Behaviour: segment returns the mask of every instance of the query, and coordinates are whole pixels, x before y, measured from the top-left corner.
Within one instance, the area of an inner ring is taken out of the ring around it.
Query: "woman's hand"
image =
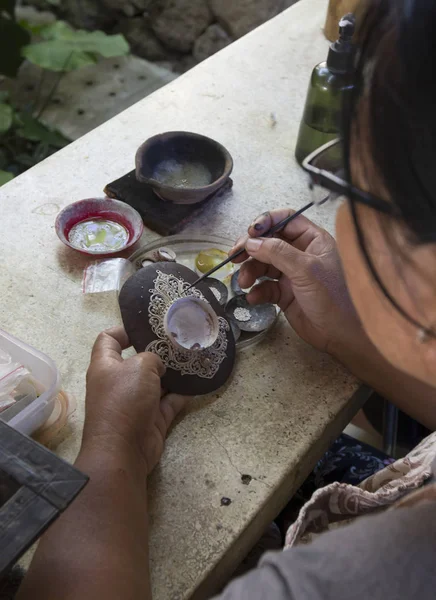
[[[240,269],[239,284],[242,288],[249,288],[261,277],[266,276],[274,280],[260,282],[249,293],[248,300],[251,304],[272,303],[278,304],[299,336],[318,349],[329,352],[337,342],[343,345],[353,344],[353,338],[364,335],[348,294],[335,241],[331,235],[301,215],[289,223],[280,234],[280,238],[261,238],[262,234],[293,212],[288,209],[282,209],[260,215],[249,228],[248,235],[238,241],[231,253],[245,246],[246,250],[235,262],[243,262]]]
[[[123,446],[133,449],[144,462],[147,473],[151,472],[161,457],[167,432],[175,417],[185,405],[187,398],[173,394],[165,395],[161,387],[161,378],[165,372],[165,368],[159,357],[150,353],[141,353],[124,360],[120,353],[130,345],[126,332],[122,327],[116,327],[100,334],[95,342],[87,375],[86,414],[83,441],[84,445],[97,444],[107,449]]]

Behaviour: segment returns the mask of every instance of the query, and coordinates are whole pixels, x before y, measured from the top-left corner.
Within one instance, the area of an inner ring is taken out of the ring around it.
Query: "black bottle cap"
[[[339,25],[339,36],[338,40],[331,44],[328,55],[327,62],[327,66],[331,72],[341,74],[352,73],[354,69],[354,47],[352,43],[352,40],[355,28],[355,19],[354,14],[350,13],[341,18]]]

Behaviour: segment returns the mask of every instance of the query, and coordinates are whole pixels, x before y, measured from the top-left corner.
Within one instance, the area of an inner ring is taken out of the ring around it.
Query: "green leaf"
[[[14,178],[14,175],[11,173],[6,171],[0,170],[0,186],[8,182]]]
[[[0,0],[0,15],[3,11],[4,12],[10,15],[11,18],[14,19],[15,11],[15,0]]]
[[[22,126],[16,131],[19,136],[31,141],[42,142],[60,149],[65,146],[70,142],[62,134],[55,130],[50,129],[29,114],[21,112],[19,116]]]
[[[26,46],[23,50],[23,56],[32,63],[48,70],[59,72],[72,71],[82,67],[94,64],[96,62],[91,55],[84,52],[73,51],[54,40],[53,42],[42,42]]]
[[[124,55],[129,53],[129,46],[122,35],[108,35],[100,31],[91,32],[80,30],[76,31],[61,20],[44,27],[40,33],[45,41],[28,45],[22,49],[22,55],[34,64],[46,69],[54,71],[71,71],[96,62],[95,54],[106,58]]]
[[[4,90],[0,90],[0,103],[1,103],[5,102],[9,100],[9,91]]]
[[[21,52],[23,47],[30,43],[30,34],[16,23],[10,19],[6,18],[0,16],[0,75],[4,75],[8,77],[15,77],[23,60]]]
[[[47,23],[40,23],[38,24],[32,23],[24,19],[18,21],[18,24],[24,29],[32,34],[36,36],[40,36],[42,31],[47,27]]]
[[[50,40],[59,39],[71,36],[76,31],[64,21],[55,21],[51,23],[45,24],[41,27],[40,32],[41,37],[45,40]]]
[[[13,116],[14,112],[12,108],[9,104],[0,103],[0,134],[4,133],[8,131],[12,125],[13,121]]]

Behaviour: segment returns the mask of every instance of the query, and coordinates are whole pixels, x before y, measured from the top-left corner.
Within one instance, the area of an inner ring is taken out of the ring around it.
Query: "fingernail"
[[[269,213],[264,213],[260,215],[255,219],[255,221],[249,227],[254,229],[254,230],[259,232],[265,229],[267,225],[266,220],[267,222],[267,218],[269,215]]]
[[[254,238],[251,238],[247,240],[246,246],[246,250],[251,253],[255,253],[256,252],[260,249],[263,242],[263,240]]]

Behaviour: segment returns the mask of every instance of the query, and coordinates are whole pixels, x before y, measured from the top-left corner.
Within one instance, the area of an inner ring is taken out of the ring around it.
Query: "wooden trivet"
[[[134,170],[122,177],[106,185],[104,192],[109,197],[124,201],[138,211],[142,218],[145,225],[163,236],[171,235],[179,232],[197,216],[213,200],[219,200],[233,185],[233,181],[230,177],[219,190],[201,202],[188,205],[176,204],[160,199],[149,185],[137,181]]]

